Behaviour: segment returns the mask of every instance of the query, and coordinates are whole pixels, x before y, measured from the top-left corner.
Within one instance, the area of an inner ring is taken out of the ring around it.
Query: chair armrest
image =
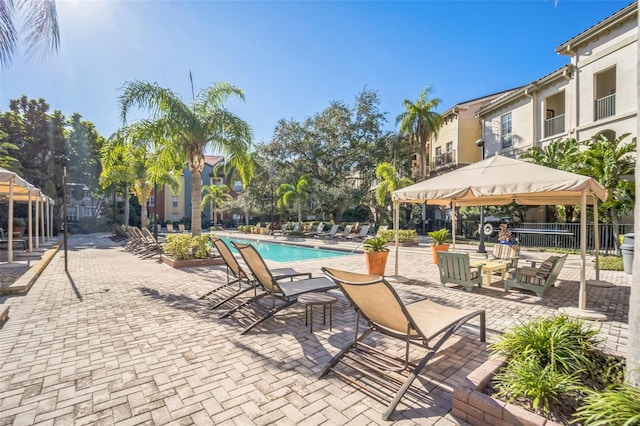
[[[535,276],[537,275],[539,271],[535,268],[531,267],[525,267],[527,266],[519,268],[517,269],[519,275]]]

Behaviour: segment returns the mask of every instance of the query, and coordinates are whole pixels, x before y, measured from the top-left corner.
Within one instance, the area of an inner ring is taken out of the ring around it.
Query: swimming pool
[[[234,253],[239,253],[230,243],[232,241],[240,243],[253,245],[263,258],[272,261],[283,262],[311,260],[346,256],[352,253],[331,250],[274,243],[255,240],[247,240],[235,238],[224,237],[223,239]]]

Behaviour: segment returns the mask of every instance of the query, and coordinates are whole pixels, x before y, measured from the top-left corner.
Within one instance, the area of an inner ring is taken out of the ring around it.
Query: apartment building
[[[442,114],[443,124],[436,137],[432,138],[429,144],[430,149],[428,171],[431,178],[480,160],[482,155],[482,150],[476,146],[476,141],[481,138],[481,123],[477,115],[478,111],[493,100],[509,92],[510,91],[493,94],[459,103],[449,109]],[[417,163],[419,155],[413,160]]]
[[[481,137],[485,142],[486,156],[498,154],[512,156],[517,156],[533,145],[544,146],[555,139],[574,138],[580,141],[604,135],[612,139],[627,132],[636,135],[638,102],[637,96],[638,30],[638,3],[634,2],[557,47],[556,52],[569,58],[570,63],[537,80],[497,98],[481,108],[477,114],[481,121]]]

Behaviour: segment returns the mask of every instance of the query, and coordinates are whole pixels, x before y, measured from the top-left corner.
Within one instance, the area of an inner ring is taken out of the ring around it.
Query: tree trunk
[[[212,202],[212,206],[213,216],[214,226],[217,225],[218,221],[217,211],[216,207],[216,203],[214,202]]]
[[[616,252],[617,254],[621,254],[620,245],[620,240],[619,221],[617,216],[614,211],[610,211],[611,218],[613,237],[614,235],[614,243],[616,248]]]
[[[300,230],[301,232],[302,230],[302,201],[300,198],[298,201],[298,223]]]
[[[192,236],[201,236],[201,204],[202,200],[201,195],[201,170],[191,170],[192,174],[191,181],[192,198],[191,221],[191,230]]]
[[[124,216],[123,221],[125,226],[129,226],[130,205],[129,183],[125,184],[124,193],[124,204],[123,208],[124,210],[123,212]]]

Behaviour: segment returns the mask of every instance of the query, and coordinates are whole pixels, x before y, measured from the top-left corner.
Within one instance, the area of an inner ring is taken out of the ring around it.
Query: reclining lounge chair
[[[309,273],[309,278],[300,280],[294,280],[287,282],[279,282],[277,278],[267,266],[263,259],[254,247],[249,244],[243,244],[232,242],[233,246],[239,251],[254,278],[261,286],[264,292],[251,299],[252,304],[259,308],[265,309],[264,313],[257,319],[243,330],[240,334],[245,334],[254,327],[278,312],[296,303],[298,295],[310,292],[320,292],[335,288],[337,287],[332,281],[324,277],[315,278],[311,278]],[[260,303],[260,299],[265,296],[271,296],[271,301],[270,306],[265,306]],[[245,305],[231,310],[220,318],[226,317],[240,310]],[[278,306],[275,299],[279,299],[284,302]]]
[[[340,288],[356,311],[355,335],[352,343],[337,354],[330,362],[319,377],[324,377],[331,371],[347,382],[353,384],[368,394],[383,398],[388,394],[378,389],[382,386],[389,387],[402,384],[382,416],[383,421],[388,419],[413,382],[418,377],[429,361],[449,337],[464,324],[474,317],[479,316],[480,328],[480,341],[485,342],[485,310],[467,311],[441,305],[426,299],[405,305],[393,288],[383,277],[360,274],[326,268],[322,268],[325,274],[331,278]],[[405,359],[391,357],[363,343],[366,337],[374,331],[406,341]],[[409,351],[410,343],[417,343],[428,349],[426,355],[415,365],[409,361]],[[367,322],[367,329],[358,337],[360,317]],[[403,384],[396,372],[402,371],[408,374]],[[355,378],[348,375],[349,370],[355,371]],[[388,359],[388,364],[382,361],[383,356]],[[341,362],[344,368],[337,368]],[[368,387],[367,382],[373,385]]]
[[[257,288],[253,280],[251,280],[242,268],[225,242],[218,238],[211,238],[212,242],[225,262],[227,271],[227,283],[217,287],[200,297],[200,300],[208,300],[211,305],[211,309],[215,309],[228,302],[240,295],[250,290],[254,289],[254,297],[257,297]],[[292,279],[295,277],[304,277],[311,278],[311,273],[299,272],[291,268],[280,268],[271,270],[271,272],[276,280],[287,279]],[[239,284],[236,289],[233,284]]]

